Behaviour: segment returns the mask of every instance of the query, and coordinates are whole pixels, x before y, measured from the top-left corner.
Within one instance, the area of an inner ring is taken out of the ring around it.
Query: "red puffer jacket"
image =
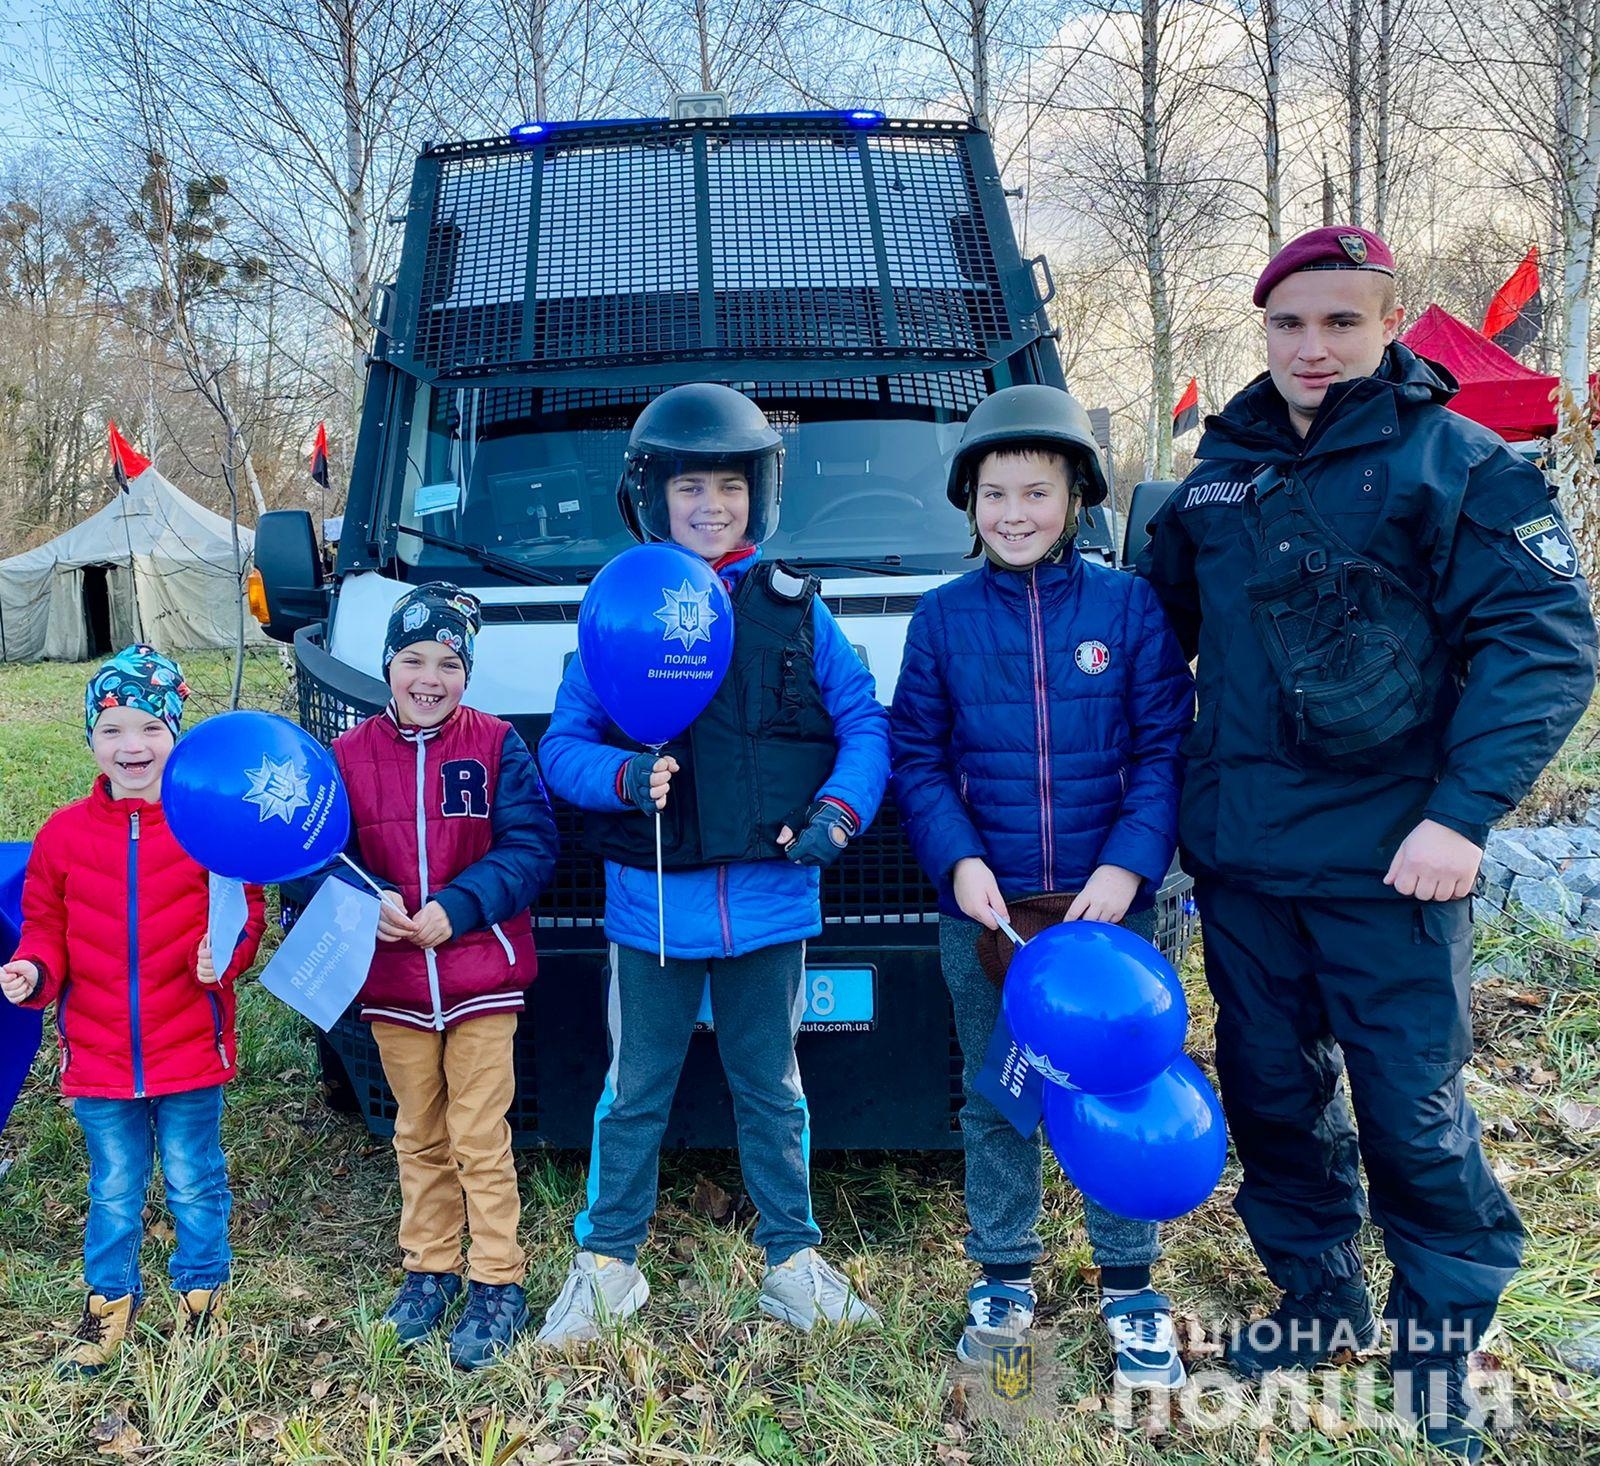
[[[235,1076],[235,979],[253,962],[266,924],[261,888],[249,886],[247,926],[218,984],[207,986],[196,977],[196,955],[209,921],[209,875],[178,846],[158,803],[112,799],[108,782],[100,777],[90,795],[50,816],[35,840],[23,891],[23,929],[16,957],[37,963],[42,980],[24,1006],[40,1008],[55,1000],[64,1095],[127,1099],[173,1094],[220,1084]]]

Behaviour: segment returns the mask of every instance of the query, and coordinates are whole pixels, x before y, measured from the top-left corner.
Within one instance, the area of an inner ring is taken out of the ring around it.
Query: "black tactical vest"
[[[812,607],[820,582],[775,563],[760,563],[744,575],[732,595],[735,630],[731,664],[710,705],[683,736],[664,745],[662,752],[679,762],[661,818],[663,868],[682,869],[785,857],[775,842],[780,828],[808,807],[832,772],[838,746],[815,673]],[[654,821],[634,809],[613,813],[586,812],[584,823],[590,845],[604,858],[635,867],[655,868]],[[605,741],[621,749],[643,750],[613,725]]]
[[[1252,623],[1276,675],[1289,745],[1340,767],[1366,766],[1382,756],[1375,751],[1432,719],[1449,662],[1448,650],[1424,601],[1387,568],[1363,556],[1339,537],[1317,512],[1304,485],[1270,465],[1254,479],[1255,499],[1245,512],[1256,552],[1256,571],[1245,584]]]

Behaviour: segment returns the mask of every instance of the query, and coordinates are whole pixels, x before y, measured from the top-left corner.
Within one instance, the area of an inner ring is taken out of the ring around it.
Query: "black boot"
[[[1309,1370],[1345,1353],[1356,1353],[1372,1347],[1379,1339],[1379,1327],[1374,1315],[1371,1296],[1362,1277],[1331,1281],[1313,1293],[1285,1293],[1271,1314],[1236,1328],[1227,1348],[1227,1363],[1243,1378],[1253,1381],[1274,1370]]]
[[[1396,1352],[1391,1357],[1396,1412],[1405,1420],[1420,1426],[1429,1445],[1438,1451],[1471,1462],[1479,1462],[1483,1456],[1482,1413],[1480,1398],[1468,1382],[1468,1359],[1466,1355],[1413,1355]]]

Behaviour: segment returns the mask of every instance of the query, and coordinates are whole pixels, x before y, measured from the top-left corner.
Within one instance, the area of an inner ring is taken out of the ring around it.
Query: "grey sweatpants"
[[[975,953],[981,928],[972,920],[940,916],[940,945],[943,973],[952,998],[957,1034],[963,1053],[964,1105],[960,1116],[965,1152],[965,1198],[970,1226],[965,1245],[968,1256],[978,1264],[1028,1265],[1040,1259],[1043,1249],[1038,1229],[1043,1181],[1041,1133],[1024,1138],[974,1086],[1000,1010],[1001,991],[985,976]],[[1160,1256],[1157,1225],[1118,1217],[1084,1197],[1085,1224],[1095,1263],[1101,1267],[1148,1265]],[[1154,911],[1130,915],[1123,925],[1148,940],[1154,935]]]
[[[771,946],[734,959],[669,960],[661,967],[656,953],[611,945],[607,1019],[610,1062],[595,1117],[585,1208],[576,1219],[575,1234],[580,1247],[633,1263],[645,1238],[658,1194],[660,1148],[709,969],[715,1034],[733,1102],[739,1158],[746,1191],[760,1213],[753,1237],[773,1266],[822,1239],[812,1214],[809,1183],[810,1125],[793,1043],[805,1008],[804,942]]]

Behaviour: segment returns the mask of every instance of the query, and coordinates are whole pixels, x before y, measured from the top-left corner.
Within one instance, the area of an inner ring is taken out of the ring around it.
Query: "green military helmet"
[[[1026,384],[1001,389],[982,401],[969,415],[949,472],[947,496],[956,508],[967,508],[978,464],[987,453],[1004,448],[1042,448],[1062,452],[1074,467],[1074,483],[1085,506],[1094,506],[1107,499],[1109,491],[1087,412],[1075,398],[1063,389],[1043,384]]]

